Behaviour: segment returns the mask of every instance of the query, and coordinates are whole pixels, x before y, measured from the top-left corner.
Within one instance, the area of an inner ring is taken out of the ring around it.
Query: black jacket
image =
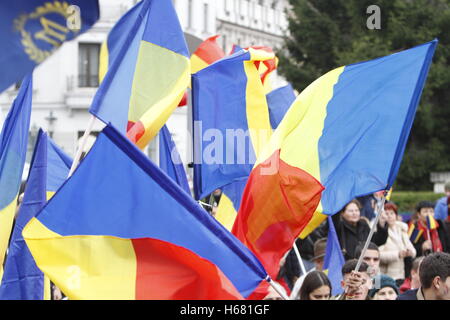
[[[370,227],[365,219],[360,219],[355,227],[351,225],[341,218],[339,214],[335,214],[337,215],[333,215],[332,219],[335,226],[336,232],[340,242],[341,248],[345,254],[344,256],[346,260],[356,258],[360,258],[355,256],[355,250],[358,245],[364,245],[367,239],[370,232]],[[378,224],[376,233],[375,231],[371,241],[378,246],[380,246],[386,243],[388,236],[388,227],[387,222],[383,228]]]

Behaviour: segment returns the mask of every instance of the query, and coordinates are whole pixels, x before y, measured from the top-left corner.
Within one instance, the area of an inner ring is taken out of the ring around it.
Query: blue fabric
[[[296,98],[294,91],[291,84],[279,88],[272,91],[266,95],[269,109],[269,113],[271,125],[273,129],[276,129],[287,111]]]
[[[28,140],[28,135],[32,105],[32,75],[28,75],[23,81],[17,96],[3,124],[0,140],[0,211],[7,206],[14,200],[18,193],[22,179],[22,174],[25,162]]]
[[[194,132],[194,188],[196,200],[203,198],[215,190],[233,182],[247,177],[251,171],[255,162],[255,154],[249,134],[246,110],[246,93],[247,77],[245,73],[243,62],[250,59],[250,54],[244,51],[240,51],[229,57],[220,60],[201,70],[193,75],[192,85]],[[231,136],[234,134],[240,134],[241,138]]]
[[[446,220],[448,216],[449,212],[448,211],[448,203],[447,196],[440,198],[436,203],[434,210],[434,216],[436,220]]]
[[[331,283],[332,287],[332,295],[336,295],[340,294],[344,291],[341,286],[342,274],[341,270],[345,262],[333,222],[331,216],[327,216],[329,227],[323,269],[328,271],[327,275]]]
[[[149,19],[148,20],[145,32],[142,39],[149,42],[168,49],[189,58],[190,56],[181,26],[178,19],[176,12],[171,1],[163,0],[143,0],[146,1],[150,1]]]
[[[22,231],[25,226],[46,203],[46,191],[48,191],[47,180],[50,173],[53,177],[53,181],[57,181],[61,184],[68,175],[70,167],[70,163],[65,162],[69,159],[57,158],[55,156],[62,153],[44,132],[40,130],[38,136],[35,149],[32,160],[28,179],[23,201],[18,214],[14,228],[8,253],[5,264],[4,273],[0,289],[0,299],[5,300],[42,300],[44,297],[44,275],[37,266],[22,236]]]
[[[128,109],[137,58],[148,15],[149,1],[141,1],[119,20],[113,28],[108,36],[109,64],[108,70],[95,95],[91,106],[89,112],[106,123],[111,123],[123,133],[126,133],[128,121]]]
[[[323,214],[334,214],[353,198],[369,194],[381,190],[389,190],[395,180],[419,100],[437,43],[437,39],[428,43],[381,58],[346,66],[334,87],[332,97],[328,104],[323,132],[319,142],[320,180],[325,189],[322,194]]]
[[[267,275],[261,264],[249,250],[154,164],[132,143],[111,126],[107,126],[98,137],[94,145],[82,163],[36,217],[49,229],[64,236],[77,235],[108,235],[125,239],[150,238],[161,240],[183,247],[216,264],[240,292],[244,296],[248,296]]]
[[[36,54],[27,54],[27,52],[33,52],[33,45],[38,49],[46,53],[51,53],[55,50],[64,42],[72,39],[88,30],[99,19],[99,12],[98,1],[94,0],[70,0],[64,1],[70,5],[77,5],[80,9],[82,26],[78,33],[67,28],[66,18],[53,10],[45,4],[64,3],[62,1],[35,0],[31,1],[27,0],[15,0],[13,1],[4,1],[0,2],[0,40],[4,49],[0,51],[0,93],[14,83],[19,81],[27,74],[31,72],[35,66],[39,64],[40,58],[33,58]],[[59,25],[59,28],[52,25],[49,28],[50,32],[44,33],[44,26],[41,17]],[[44,14],[39,14],[34,17],[29,16],[36,12],[38,8],[44,8]],[[58,36],[53,36],[52,32],[58,34]]]
[[[160,130],[159,141],[159,165],[162,171],[164,172],[171,178],[185,191],[190,195],[191,194],[187,177],[186,172],[169,130],[165,124]]]

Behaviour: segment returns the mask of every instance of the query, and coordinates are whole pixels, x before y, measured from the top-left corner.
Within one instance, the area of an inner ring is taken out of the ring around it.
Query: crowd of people
[[[332,217],[333,222],[345,262],[341,269],[342,278],[341,285],[341,294],[333,296],[331,283],[323,268],[329,226],[327,220],[304,239],[297,239],[296,244],[302,258],[301,262],[293,249],[289,252],[281,268],[277,281],[283,284],[286,292],[290,292],[293,299],[306,300],[334,299],[349,300],[450,300],[450,181],[445,187],[446,196],[434,203],[429,201],[422,201],[417,204],[415,213],[404,223],[395,203],[387,201],[383,206],[370,243],[364,252],[364,245],[375,221],[374,204],[379,203],[382,196],[378,193],[350,201],[340,212]],[[359,257],[363,255],[358,271],[355,271]],[[303,263],[307,273],[303,274],[299,263]],[[273,300],[273,292],[269,295]],[[373,205],[366,205],[371,201]]]

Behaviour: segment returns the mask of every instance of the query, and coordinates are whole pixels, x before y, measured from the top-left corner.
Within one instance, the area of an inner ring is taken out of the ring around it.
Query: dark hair
[[[421,209],[426,208],[433,208],[433,210],[435,206],[434,206],[433,202],[427,201],[421,201],[421,203],[420,201],[416,207],[416,212],[419,213],[420,213]]]
[[[423,288],[427,289],[431,287],[434,278],[438,276],[443,280],[441,281],[446,281],[446,278],[450,276],[450,254],[442,252],[435,252],[425,257],[420,265],[419,274],[421,284]]]
[[[341,271],[343,276],[350,273],[354,270],[356,269],[356,267],[358,260],[356,259],[351,259],[347,261],[346,262],[343,266]],[[369,267],[367,263],[363,261],[360,266],[359,271],[360,272],[367,272],[368,268]]]
[[[398,208],[394,203],[390,202],[387,202],[389,203],[385,203],[384,208],[386,210],[393,210],[397,216],[398,212]]]
[[[359,258],[361,254],[365,244],[361,243],[355,248],[355,258]],[[367,249],[370,250],[375,250],[379,252],[379,249],[377,245],[372,242],[370,242]]]
[[[300,289],[299,294],[300,300],[310,300],[309,294],[313,291],[319,288],[324,285],[329,287],[330,289],[330,296],[331,294],[332,286],[326,274],[320,271],[313,271],[309,273],[308,273],[305,278]]]

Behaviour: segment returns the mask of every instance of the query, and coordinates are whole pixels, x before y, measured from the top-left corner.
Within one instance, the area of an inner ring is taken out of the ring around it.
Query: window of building
[[[188,28],[192,28],[193,5],[192,0],[188,0]]]
[[[204,3],[203,10],[203,32],[208,32],[208,4],[206,3]]]
[[[78,80],[78,87],[98,87],[99,83],[99,73],[98,75],[99,67],[99,60],[100,44],[94,43],[79,43],[79,57]]]

